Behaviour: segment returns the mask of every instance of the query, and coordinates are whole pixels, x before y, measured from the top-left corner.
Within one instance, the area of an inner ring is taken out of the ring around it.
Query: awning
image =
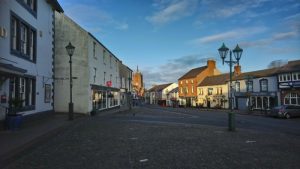
[[[27,71],[27,70],[20,68],[17,67],[13,65],[9,64],[0,63],[0,74],[3,75],[24,75]]]

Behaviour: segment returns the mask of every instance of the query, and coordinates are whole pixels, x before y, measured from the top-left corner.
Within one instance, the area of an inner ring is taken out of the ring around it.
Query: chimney
[[[235,65],[234,68],[234,76],[237,76],[241,74],[241,66],[239,65]]]
[[[216,62],[213,60],[208,60],[207,62],[207,66],[209,70],[212,70],[216,68]]]

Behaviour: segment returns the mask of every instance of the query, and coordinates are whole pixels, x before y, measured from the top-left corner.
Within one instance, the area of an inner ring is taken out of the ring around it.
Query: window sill
[[[11,54],[13,54],[15,56],[23,59],[33,63],[36,63],[36,61],[34,61],[30,59],[29,59],[28,55],[23,54],[20,52],[16,50],[11,49]]]

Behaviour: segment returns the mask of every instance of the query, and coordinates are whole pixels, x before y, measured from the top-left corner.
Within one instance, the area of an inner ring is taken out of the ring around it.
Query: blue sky
[[[178,78],[190,69],[205,65],[208,58],[216,59],[217,63],[217,68],[223,72],[228,72],[229,68],[227,65],[222,65],[217,49],[225,42],[226,46],[233,49],[237,43],[244,51],[240,62],[243,72],[267,68],[270,62],[276,60],[291,60],[300,59],[300,0],[226,0],[110,0],[58,0],[67,15],[96,37],[120,59],[131,68],[135,71],[137,64],[144,75],[144,80],[147,88],[154,84],[176,82]]]

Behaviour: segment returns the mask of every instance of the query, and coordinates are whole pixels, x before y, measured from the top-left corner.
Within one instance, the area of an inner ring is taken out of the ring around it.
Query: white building
[[[33,114],[38,112],[53,111],[53,91],[53,71],[54,43],[54,11],[63,12],[63,10],[56,0],[33,0],[29,1],[21,0],[1,0],[0,5],[0,87],[1,102],[0,111],[0,120],[4,118],[5,108],[10,107],[14,107],[9,100],[19,100],[21,103],[21,107],[18,111],[24,115]]]
[[[270,109],[275,106],[279,104],[279,95],[278,88],[277,77],[276,73],[278,72],[278,68],[271,69],[267,69],[250,72],[243,73],[233,79],[233,92],[234,92],[233,96],[234,98],[233,105],[236,109],[247,110],[245,109],[258,110],[263,110]]]
[[[73,67],[72,65],[73,87],[73,94],[74,112],[77,113],[88,114],[94,110],[101,110],[120,106],[120,89],[124,82],[126,88],[126,80],[127,76],[131,76],[129,71],[125,77],[120,77],[120,60],[92,35],[82,28],[68,17],[63,14],[55,13],[55,29],[56,33],[55,40],[55,76],[57,80],[55,81],[54,104],[55,111],[60,112],[68,112],[68,104],[70,100],[70,92],[69,75],[70,71],[69,62],[69,57],[65,48],[70,41],[75,46],[75,50],[72,59]]]

